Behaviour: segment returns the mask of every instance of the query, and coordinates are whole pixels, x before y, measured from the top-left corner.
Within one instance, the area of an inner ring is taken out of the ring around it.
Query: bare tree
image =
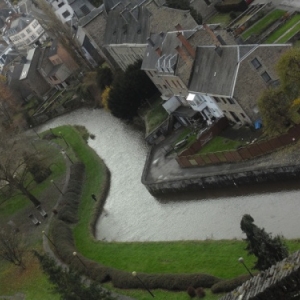
[[[56,15],[52,8],[50,4],[43,0],[37,0],[38,7],[42,10],[46,17],[44,21],[40,20],[43,24],[45,28],[50,34],[52,37],[56,37],[58,40],[72,56],[75,61],[78,62],[81,67],[85,69],[91,69],[87,62],[82,52],[81,48],[79,44],[75,38],[75,34],[73,32],[73,28],[66,25],[62,23]]]
[[[14,264],[14,265],[19,266],[24,269],[25,269],[25,265],[23,259],[25,251],[25,245],[24,245],[21,233],[17,230],[13,229],[15,228],[5,227],[7,228],[3,228],[0,232],[0,258]]]
[[[33,203],[35,207],[41,204],[39,200],[31,193],[30,188],[35,179],[34,174],[31,173],[34,168],[36,171],[36,163],[42,163],[46,156],[41,154],[36,151],[31,151],[29,146],[28,139],[26,140],[20,138],[18,139],[10,139],[6,137],[4,133],[2,133],[2,139],[0,145],[0,180],[3,186],[5,184],[14,192],[19,192],[25,196]]]

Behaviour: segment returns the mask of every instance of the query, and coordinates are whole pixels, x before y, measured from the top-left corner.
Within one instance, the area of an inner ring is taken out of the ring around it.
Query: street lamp
[[[67,157],[72,164],[74,163],[70,157],[67,153],[66,151],[62,150],[61,153],[66,156],[67,156]]]
[[[60,193],[62,196],[63,194],[63,193],[59,187],[57,186],[53,180],[49,181],[53,184]]]
[[[241,256],[238,260],[242,265],[243,263],[243,265],[248,272],[251,276],[251,277],[255,277],[254,276],[248,268],[244,262],[243,256],[242,258]]]
[[[37,136],[39,138],[40,138],[39,134],[37,132],[34,128],[33,125],[30,125],[30,127],[34,132]]]
[[[132,276],[137,278],[141,283],[145,289],[149,292],[152,297],[154,297],[154,295],[148,288],[145,284],[140,278],[137,274],[136,270],[135,272],[134,270],[132,273]]]
[[[77,258],[86,269],[88,272],[88,268],[87,267],[77,254],[78,253],[74,251],[73,254],[73,256]]]
[[[52,245],[56,248],[56,246],[53,242],[45,232],[46,231],[42,231],[42,233],[45,237],[46,235],[46,237]]]

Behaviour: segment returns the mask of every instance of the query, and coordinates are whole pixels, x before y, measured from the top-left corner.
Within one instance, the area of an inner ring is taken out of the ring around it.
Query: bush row
[[[79,272],[84,274],[94,280],[102,282],[112,281],[113,286],[124,289],[137,288],[144,288],[140,281],[130,273],[102,265],[83,256],[79,252],[75,257],[73,254],[76,250],[71,224],[77,223],[78,206],[80,199],[82,186],[84,179],[84,164],[77,163],[71,166],[70,173],[70,178],[67,189],[61,202],[58,207],[58,213],[51,223],[51,230],[50,234],[54,244],[56,245],[55,250],[57,254],[66,264],[70,265]],[[149,288],[154,289],[160,288],[162,289],[180,291],[186,291],[189,286],[198,287],[202,287],[209,288],[221,280],[211,275],[201,274],[150,274],[140,273],[138,276]],[[106,167],[105,179],[103,182],[102,191],[94,212],[90,227],[94,234],[96,222],[103,208],[109,188],[110,176],[110,171]]]
[[[81,196],[82,184],[84,177],[85,171],[84,173],[85,168],[84,164],[80,163],[76,163],[71,165],[70,170],[70,176],[67,188],[63,195],[62,199],[57,208],[58,213],[57,218],[68,223],[74,224],[79,220],[77,215],[78,211],[78,207],[80,200]]]
[[[227,280],[223,280],[215,284],[211,287],[211,291],[214,293],[217,293],[230,292],[251,278],[250,275],[242,275],[235,278]]]

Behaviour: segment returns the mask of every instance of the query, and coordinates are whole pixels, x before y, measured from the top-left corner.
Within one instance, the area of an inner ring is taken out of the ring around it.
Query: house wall
[[[142,61],[147,45],[147,44],[111,44],[107,46],[106,45],[107,52],[108,51],[115,61],[118,66],[124,71],[129,65],[134,64],[137,60],[141,59]]]
[[[25,48],[39,40],[40,38],[45,32],[43,28],[39,23],[37,20],[33,20],[28,26],[21,31],[14,35],[9,36],[9,40],[18,48],[20,49]]]
[[[54,11],[58,18],[64,23],[70,20],[71,20],[72,16],[73,16],[74,12],[72,8],[68,3],[67,1],[61,0],[54,0],[56,1],[52,1],[51,5],[52,5]],[[67,15],[65,16],[62,14],[66,13]]]
[[[57,57],[66,65],[68,69],[72,72],[76,71],[79,67],[78,65],[73,58],[64,47],[60,44],[58,44],[57,49]]]
[[[161,74],[159,73],[155,70],[145,70],[145,71],[148,76],[153,82],[161,93],[163,98],[163,99],[168,100],[171,96],[176,95],[183,96],[183,97],[187,96],[188,92],[188,88],[186,86],[178,76],[176,76],[169,74]]]
[[[229,120],[235,123],[239,122],[243,124],[251,124],[252,122],[248,115],[247,114],[239,104],[237,100],[232,98],[226,97],[216,96],[216,95],[213,97],[216,103],[219,108]],[[232,115],[235,114],[236,118]],[[237,121],[236,117],[237,118],[239,119]]]
[[[41,97],[47,92],[51,89],[51,87],[41,74],[37,71],[39,59],[41,54],[41,49],[36,47],[35,52],[31,62],[29,71],[27,76],[26,79],[19,81],[21,85],[25,85],[34,92],[37,96]]]
[[[239,72],[235,87],[234,97],[253,123],[256,120],[260,117],[257,105],[257,100],[265,89],[269,87],[271,83],[279,79],[275,69],[276,67],[276,63],[279,59],[281,55],[289,49],[290,49],[291,45],[273,45],[269,47],[260,46],[245,59],[240,63]],[[267,72],[271,78],[271,82],[265,82],[262,76],[263,72]],[[257,70],[251,63],[256,57],[261,65]]]

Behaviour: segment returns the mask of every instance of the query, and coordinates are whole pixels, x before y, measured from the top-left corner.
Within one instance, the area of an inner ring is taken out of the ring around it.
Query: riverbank
[[[158,195],[162,193],[169,193],[217,188],[230,187],[234,187],[259,183],[280,181],[298,178],[300,175],[300,161],[298,151],[300,143],[299,141],[275,152],[258,158],[238,163],[222,164],[191,168],[180,168],[175,158],[175,154],[166,157],[166,150],[176,139],[179,133],[175,133],[159,144],[152,147],[147,156],[143,172],[141,181],[152,195]]]

